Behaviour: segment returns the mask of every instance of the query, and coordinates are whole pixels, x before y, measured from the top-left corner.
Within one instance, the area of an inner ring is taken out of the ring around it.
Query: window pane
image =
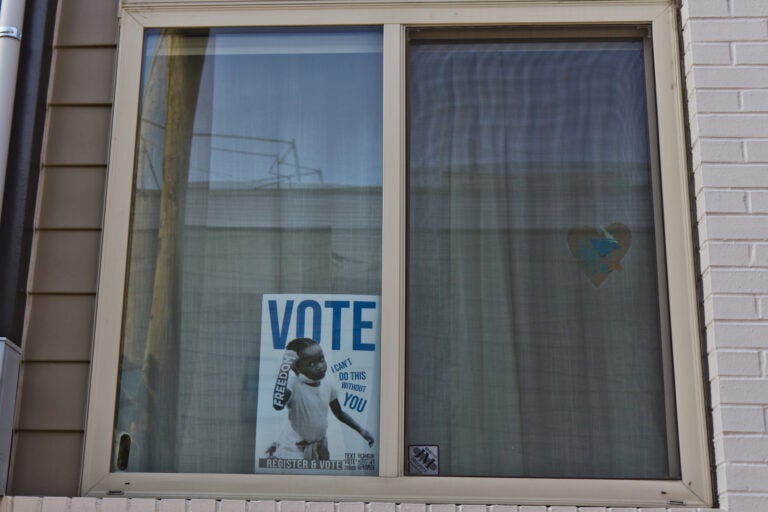
[[[461,43],[433,39],[413,41],[409,46],[408,109],[409,130],[407,392],[406,448],[409,474],[606,478],[670,478],[678,472],[668,453],[668,432],[663,352],[668,326],[658,278],[663,272],[655,208],[643,41],[544,42],[471,40]]]
[[[379,28],[221,30],[149,31],[146,36],[132,218],[113,469],[156,472],[377,474],[378,442],[379,309],[381,253],[382,111],[382,36]],[[298,336],[313,340],[292,345],[299,359],[281,370],[284,354]]]

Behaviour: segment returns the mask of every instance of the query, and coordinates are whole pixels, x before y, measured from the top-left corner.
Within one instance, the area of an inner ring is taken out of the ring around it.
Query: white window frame
[[[81,489],[83,496],[123,495],[137,497],[221,497],[263,499],[349,500],[403,502],[658,507],[673,505],[712,506],[713,500],[700,342],[680,72],[675,4],[667,0],[542,1],[504,0],[311,0],[240,1],[236,0],[122,0],[119,49],[90,388]],[[651,27],[661,176],[672,351],[681,472],[681,480],[658,480],[426,477],[411,477],[403,475],[404,433],[405,251],[405,29],[414,26],[458,27],[463,25],[598,26],[642,25]],[[348,477],[293,475],[110,473],[124,295],[144,29],[178,27],[310,26],[378,25],[383,27],[383,191],[380,473],[379,477]]]

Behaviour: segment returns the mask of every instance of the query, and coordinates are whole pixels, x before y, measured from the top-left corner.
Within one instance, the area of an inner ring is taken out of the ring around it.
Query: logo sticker
[[[434,445],[410,445],[408,451],[409,473],[413,475],[439,475],[439,467],[438,446]]]

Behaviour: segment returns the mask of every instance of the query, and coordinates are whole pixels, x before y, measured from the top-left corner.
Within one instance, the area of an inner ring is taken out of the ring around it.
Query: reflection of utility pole
[[[178,354],[180,342],[180,268],[181,234],[184,224],[185,200],[193,135],[192,130],[204,58],[203,54],[184,55],[179,49],[184,47],[183,36],[172,31],[164,32],[159,44],[166,43],[167,49],[166,66],[157,70],[166,72],[165,117],[165,134],[163,148],[162,180],[156,260],[147,338],[142,367],[142,383],[139,390],[139,404],[145,406],[137,427],[145,470],[175,472],[177,465],[176,446],[177,430],[175,413],[178,401]]]
[[[294,157],[294,165],[296,166],[297,180],[297,181],[301,181],[300,167],[299,166],[298,155],[296,146],[295,139],[292,139],[291,143],[292,153]],[[322,175],[320,175],[320,179],[322,183]]]
[[[296,145],[295,139],[291,139],[286,150],[285,154],[281,157],[279,157],[279,161],[284,161],[290,153],[293,156],[295,171],[297,182],[301,182],[301,167],[299,163]],[[320,172],[319,179],[322,184],[322,175]]]

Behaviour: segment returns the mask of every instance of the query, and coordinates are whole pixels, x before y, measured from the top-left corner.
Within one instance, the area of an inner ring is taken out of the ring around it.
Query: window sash
[[[82,481],[83,495],[178,496],[189,497],[217,495],[230,497],[332,500],[343,499],[461,503],[550,504],[634,506],[665,506],[669,504],[711,505],[712,495],[701,361],[687,172],[674,5],[665,0],[597,2],[579,2],[577,6],[551,1],[532,3],[512,1],[481,6],[478,0],[446,0],[440,7],[422,0],[381,4],[374,0],[341,0],[335,3],[255,2],[246,7],[231,0],[188,0],[182,3],[165,0],[123,0],[118,70],[113,119],[94,346]],[[405,250],[405,76],[405,28],[415,26],[504,25],[651,25],[657,100],[659,152],[669,294],[682,480],[607,480],[504,478],[404,477],[404,424]],[[381,413],[380,476],[349,479],[319,476],[209,475],[110,473],[120,334],[124,297],[135,137],[138,107],[143,29],[157,27],[271,26],[380,25],[384,27],[383,225],[382,230],[382,360]]]
[[[378,299],[380,288],[382,30],[376,27],[274,29],[149,30],[145,38],[145,70],[131,232],[129,270],[116,431],[128,433],[123,470],[155,472],[280,473],[261,459],[272,443],[288,441],[280,431],[287,412],[275,411],[270,402],[285,344],[295,337],[308,335],[322,343],[329,372],[320,389],[338,393],[340,404],[358,404],[348,415],[327,423],[324,432],[308,430],[297,408],[291,408],[290,424],[305,439],[325,437],[332,459],[346,459],[351,451],[363,457],[353,470],[347,461],[333,468],[307,467],[306,474],[377,475],[370,465],[372,449],[354,429],[364,428],[378,439],[378,386],[366,386],[358,393],[363,402],[342,391],[344,385],[332,365],[350,355],[363,380],[378,379]],[[167,156],[170,147],[189,155],[180,166]],[[349,300],[346,313],[340,308],[329,314],[332,300]],[[180,123],[171,111],[194,110]],[[353,344],[353,323],[360,338],[373,345]],[[242,448],[254,443],[254,419],[256,423],[255,456]],[[320,49],[320,55],[307,55],[306,49]],[[269,45],[276,45],[276,52],[264,55]],[[179,92],[165,99],[164,89]],[[173,215],[181,205],[184,215]],[[287,473],[302,473],[298,466]]]
[[[675,422],[674,383],[672,382],[671,372],[665,372],[665,369],[672,369],[670,348],[665,255],[664,254],[663,216],[661,211],[661,190],[659,185],[658,153],[656,150],[656,131],[658,131],[655,124],[654,94],[653,94],[653,66],[650,45],[648,43],[647,31],[640,27],[610,27],[602,30],[596,27],[586,27],[585,31],[574,27],[554,27],[541,30],[540,32],[526,27],[490,28],[420,28],[407,31],[407,41],[409,45],[409,56],[427,53],[432,56],[441,55],[457,66],[461,66],[453,59],[449,59],[449,55],[454,56],[456,52],[463,52],[462,48],[466,48],[466,51],[485,56],[491,58],[491,54],[497,55],[482,48],[494,47],[494,52],[513,52],[513,53],[527,54],[527,52],[553,51],[553,44],[560,52],[576,50],[590,52],[591,56],[602,51],[617,51],[619,48],[627,49],[631,47],[635,52],[642,51],[642,61],[639,61],[633,75],[637,81],[635,84],[644,83],[644,95],[642,95],[642,103],[640,103],[640,95],[636,97],[638,102],[638,116],[642,108],[646,111],[642,113],[647,117],[647,133],[643,133],[647,140],[636,139],[639,146],[635,145],[630,146],[640,151],[641,148],[648,151],[648,167],[642,170],[642,176],[648,176],[648,196],[644,196],[643,200],[651,200],[648,210],[644,214],[648,215],[648,219],[644,215],[642,222],[652,222],[652,229],[650,234],[653,237],[653,242],[656,251],[649,251],[646,263],[652,263],[656,265],[655,274],[657,277],[656,282],[648,286],[656,286],[657,293],[652,293],[651,296],[656,296],[656,304],[647,311],[659,314],[659,326],[657,331],[654,328],[653,334],[659,344],[659,383],[663,383],[664,388],[663,398],[654,406],[654,410],[659,412],[655,407],[659,407],[665,411],[666,425],[662,419],[658,424],[660,430],[666,426],[666,442],[658,444],[658,450],[666,450],[666,457],[670,475],[677,475],[679,470],[679,457],[677,452],[677,427]],[[436,232],[443,229],[450,231],[450,243],[447,244],[454,250],[454,245],[463,246],[461,242],[462,236],[471,236],[463,231],[476,228],[488,230],[485,235],[489,241],[494,239],[494,228],[499,229],[495,236],[501,237],[498,241],[503,246],[504,242],[502,240],[506,240],[501,233],[505,229],[500,226],[515,226],[514,230],[525,229],[515,223],[516,221],[510,219],[506,225],[502,214],[500,219],[496,219],[501,225],[496,225],[493,220],[494,210],[490,205],[494,203],[494,197],[486,197],[485,194],[480,202],[490,209],[484,210],[484,215],[471,220],[466,219],[466,215],[472,215],[467,211],[463,211],[463,201],[473,201],[478,199],[469,191],[453,192],[437,200],[431,194],[440,194],[437,189],[439,186],[428,177],[428,171],[420,166],[421,158],[426,158],[429,161],[431,157],[437,159],[440,163],[438,168],[444,170],[451,169],[451,175],[454,177],[440,178],[448,180],[448,183],[452,183],[454,178],[456,179],[456,185],[448,185],[453,190],[453,186],[459,186],[468,180],[475,186],[484,187],[472,179],[472,174],[466,174],[461,170],[464,161],[461,160],[462,156],[455,157],[459,160],[456,162],[448,156],[447,152],[437,156],[425,157],[411,145],[408,172],[412,185],[407,199],[410,201],[410,208],[418,209],[420,204],[422,208],[427,208],[435,218],[442,218],[442,214],[447,214],[447,212],[460,211],[457,218],[446,222],[439,227],[419,221],[420,214],[410,214],[409,229],[420,229],[419,234],[409,232],[410,245],[406,250],[418,260],[426,255],[414,246],[420,243],[418,241],[423,235],[431,238],[432,242],[437,243],[441,238]],[[450,126],[450,118],[459,117],[469,122],[472,116],[468,114],[464,115],[466,101],[471,101],[469,93],[464,91],[473,86],[464,80],[470,80],[470,76],[459,72],[453,67],[443,66],[432,69],[433,72],[439,69],[446,74],[439,76],[449,84],[448,87],[453,87],[451,94],[459,94],[456,110],[452,111],[452,115],[436,122],[434,120],[420,120],[418,126],[408,126],[408,132],[413,135],[416,132],[432,127],[444,130],[448,137],[454,136],[462,130],[462,125],[458,123]],[[511,451],[523,460],[527,461],[521,465],[526,468],[525,471],[531,471],[529,466],[542,459],[537,457],[538,448],[535,452],[522,440],[528,439],[530,443],[532,437],[536,437],[531,430],[547,431],[550,428],[557,432],[557,425],[542,425],[532,428],[532,423],[527,423],[524,417],[517,424],[513,413],[506,416],[510,422],[516,425],[505,429],[503,438],[496,441],[496,447],[501,443],[506,445],[524,443]],[[419,367],[409,372],[412,386],[407,390],[411,404],[408,415],[413,417],[413,421],[406,419],[406,425],[410,425],[421,433],[415,437],[412,432],[407,442],[409,444],[419,439],[428,440],[431,437],[423,431],[429,427],[423,424],[424,417],[416,411],[419,407],[410,394],[413,393],[413,385],[418,386],[418,381],[422,380]],[[428,300],[426,303],[451,304],[458,308],[466,307],[465,311],[473,310],[469,304],[465,304],[468,299],[464,299],[464,302],[459,303],[447,299],[447,301],[442,300],[438,297],[434,298],[435,290],[431,286],[425,290],[426,296],[419,295],[418,291],[410,286],[409,293],[410,295],[410,304],[406,304],[409,314],[414,314],[410,323],[411,333],[415,329],[421,333],[427,335],[423,328],[414,327],[413,324],[420,324],[421,321],[413,308],[415,298],[419,296],[423,300]],[[463,450],[471,450],[472,456],[468,455],[463,459],[469,467],[488,467],[492,471],[500,470],[500,467],[510,468],[511,466],[501,464],[493,464],[489,466],[484,466],[484,462],[477,460],[482,452],[482,445],[488,449],[488,438],[474,440],[454,441],[454,449],[464,453]],[[535,360],[535,356],[526,350],[525,334],[518,333],[522,338],[517,338],[512,333],[516,322],[502,328],[500,323],[494,323],[494,320],[488,319],[488,322],[482,323],[485,336],[488,336],[488,331],[492,331],[494,327],[503,331],[495,333],[506,341],[499,348],[502,349],[509,344],[518,345],[520,352],[514,351],[519,357],[526,353]],[[468,295],[472,295],[473,286],[476,280],[481,280],[487,273],[482,271],[475,275],[474,271],[459,263],[450,263],[452,279],[464,279],[465,286],[469,287],[465,290]],[[526,176],[535,179],[538,174],[534,171],[535,165],[521,155],[519,161],[513,157],[512,164],[520,166],[517,170],[506,175],[511,180],[515,180],[517,177]],[[408,279],[421,283],[423,289],[424,278],[434,285],[451,287],[447,281],[435,280],[434,277],[423,277],[423,272],[407,269]],[[464,351],[461,346],[463,343],[459,339],[450,339],[451,329],[441,335],[446,337],[431,348],[439,351],[444,346]],[[410,76],[405,77],[413,92],[419,79],[413,75],[418,74],[424,80],[433,79],[434,75],[429,73],[419,72],[418,67],[410,70]],[[466,328],[468,324],[474,326],[469,330],[472,332],[479,327],[476,324],[464,323],[461,320],[451,320],[449,315],[441,319],[438,324],[431,324],[432,328],[438,328],[443,322],[451,322],[452,328]],[[563,228],[564,224],[557,224],[558,214],[553,214],[552,217],[537,218],[534,221],[541,224],[540,226],[546,225],[549,229],[554,227]],[[447,108],[444,102],[447,100],[439,91],[428,92],[422,101],[428,103],[439,97],[443,98],[442,108],[438,109],[433,114],[440,116],[440,112],[444,112],[444,108]],[[599,173],[601,182],[603,179],[610,179],[611,174],[597,162],[584,163],[592,171]],[[472,361],[478,362],[481,357],[479,348],[478,351],[470,350],[467,356],[469,360],[462,357],[460,360],[464,362],[462,368],[472,364]],[[523,256],[525,250],[518,247],[516,250],[511,248],[500,249],[496,248],[496,250],[502,250],[507,258],[514,257],[515,260]],[[477,252],[463,253],[462,249],[456,249],[463,256],[479,259],[477,261],[482,261],[484,266],[486,263],[491,263],[483,258],[483,248],[477,248]],[[493,96],[497,102],[499,98],[492,95],[495,94],[487,89],[492,89],[495,83],[492,78],[486,82],[484,80],[482,89],[487,95],[486,100],[490,101]],[[464,385],[473,386],[473,381],[462,380],[461,376],[449,379],[451,383],[462,382],[458,390],[454,387],[451,393],[461,394]],[[638,229],[633,233],[632,250],[642,251],[641,247],[643,237]],[[558,464],[553,461],[552,476],[557,477],[558,471],[561,475],[565,469],[565,457],[560,457]],[[407,109],[412,117],[411,122],[421,117],[413,113],[413,110],[419,108],[416,104],[417,99],[413,97],[408,98],[410,103]],[[408,347],[411,349],[408,351],[409,355],[419,351],[415,346],[421,342],[419,339],[413,339],[413,334],[406,341]],[[635,192],[631,192],[622,186],[615,189],[615,194],[625,194],[624,199],[630,200],[631,197],[637,197]],[[552,419],[558,416],[552,403],[543,408],[542,413]],[[448,429],[452,433],[450,436],[443,430],[442,442],[447,442],[447,440],[455,436],[460,436],[460,433],[463,429],[459,428]],[[521,288],[526,288],[525,280],[515,284],[512,288],[507,289],[507,294],[517,294]],[[521,383],[526,381],[525,373],[525,364],[520,364],[517,385],[526,386]],[[457,152],[467,158],[467,147],[461,145],[457,148],[452,143],[451,151],[455,156]],[[478,137],[487,141],[489,136],[486,125],[480,122],[477,127],[482,133]],[[540,294],[537,292],[528,297],[533,304],[539,304],[546,292]],[[543,343],[547,346],[545,340],[554,341],[554,337],[547,337],[546,335],[539,339],[540,332],[536,332],[536,344]],[[572,450],[577,447],[569,443],[569,441],[561,441],[559,446],[563,450]],[[441,444],[440,451],[446,451],[443,458],[450,461],[452,457],[451,450]],[[632,217],[627,211],[622,212],[630,217],[624,217],[627,223],[630,224],[629,218],[633,219],[631,224],[635,224],[641,221],[641,217]],[[496,80],[509,80],[512,75],[504,75],[515,68],[505,68],[505,71],[502,71],[503,77],[495,77]],[[505,172],[491,163],[486,163],[492,170],[485,171],[493,174]],[[524,408],[532,405],[523,406],[525,393],[518,390],[519,407]],[[525,236],[518,233],[514,236],[510,233],[516,241],[512,245],[523,243]],[[510,194],[516,193],[513,189],[518,187],[526,188],[526,179],[516,184],[508,192]],[[455,420],[466,428],[467,424],[477,424],[478,418],[466,420],[468,423],[462,423],[462,419]],[[554,305],[549,313],[567,314],[567,310],[563,310]],[[500,156],[493,151],[502,151],[500,148],[493,145],[487,149],[490,155]],[[640,292],[642,287],[638,288],[641,283],[636,281],[629,293]],[[599,408],[587,409],[583,411],[586,415],[597,414]],[[550,252],[555,250],[553,245],[546,245],[544,241],[540,249],[546,252],[545,246]],[[436,264],[445,273],[447,264],[442,259]],[[594,442],[594,438],[585,438],[578,444],[585,446],[591,442]],[[578,154],[575,148],[563,149],[563,154]],[[621,433],[615,432],[616,435],[626,434],[633,427],[630,425],[623,426],[627,430],[620,430]],[[567,110],[573,115],[573,112],[578,111],[578,104],[570,102],[569,107],[577,110]],[[439,392],[427,401],[428,404],[432,400],[443,401]],[[482,417],[486,419],[486,423],[495,423],[487,419],[497,414],[488,412]],[[635,177],[633,179],[638,179],[641,175],[635,173],[640,171],[622,171]],[[526,195],[524,191],[521,196],[516,196],[514,201],[525,201]],[[487,352],[483,364],[492,364],[493,356],[490,359]],[[539,94],[532,92],[529,97],[534,104]],[[515,218],[521,219],[525,217],[525,210],[515,214]],[[511,268],[503,264],[498,269],[500,272],[509,271]],[[511,130],[514,134],[511,140],[522,135],[514,132],[513,126],[505,128]],[[494,193],[491,188],[484,188],[482,194],[488,193],[493,196]],[[604,199],[611,199],[606,195],[600,196],[600,191],[596,189],[593,192],[598,195],[596,197],[603,197]],[[497,298],[499,301],[504,302],[506,294],[502,292]],[[493,372],[485,377],[491,379],[491,382],[497,381]],[[567,180],[568,176],[564,174],[553,180],[554,182],[563,179]],[[604,133],[599,130],[606,130],[600,126],[593,126],[597,133]],[[483,108],[483,102],[473,104],[473,108]],[[585,472],[587,467],[590,467],[589,463],[579,463]],[[456,407],[456,403],[447,399],[443,404],[451,403],[451,407]],[[633,260],[635,265],[640,262],[637,252]],[[607,440],[614,434],[603,430]],[[455,205],[452,201],[456,193],[460,198]],[[443,353],[442,361],[450,361],[451,358]],[[539,446],[543,449],[548,443],[545,438]],[[578,204],[580,209],[585,206],[581,202],[570,203],[573,206]],[[450,464],[441,464],[439,472],[444,473],[444,466],[449,466]],[[638,399],[638,408],[642,402],[648,408],[649,403]],[[611,396],[594,393],[593,398]],[[479,313],[486,310],[480,305],[475,311]],[[605,217],[606,222],[613,221],[619,218]],[[605,473],[602,478],[618,478]],[[599,343],[599,340],[590,338],[589,343]],[[645,447],[635,446],[639,454]],[[422,138],[419,144],[431,144]],[[434,146],[428,146],[437,151],[437,148],[442,147],[438,144]],[[607,447],[595,451],[606,453]],[[535,145],[538,139],[531,139],[529,142]],[[490,403],[495,403],[498,401],[490,396]],[[602,307],[607,307],[610,301],[602,303]],[[514,307],[508,314],[515,316]],[[568,396],[569,391],[565,389],[560,390]],[[509,381],[505,381],[514,388],[517,386]],[[459,222],[455,232],[454,230],[454,222]],[[630,140],[622,138],[622,141],[631,144]],[[485,147],[485,145],[475,145],[472,148]],[[565,287],[561,289],[563,293],[569,293]],[[523,438],[515,438],[513,431]],[[577,343],[578,336],[570,341]],[[486,342],[493,342],[492,339],[484,338]],[[494,115],[487,111],[481,117],[486,115]],[[413,360],[409,359],[407,365],[413,364]],[[578,88],[579,83],[569,84]],[[413,189],[414,185],[420,189],[417,192]],[[650,276],[646,276],[642,281],[646,282]],[[574,385],[579,385],[579,381],[572,381]],[[445,59],[436,61],[445,64]],[[568,427],[573,430],[578,430],[578,427]],[[570,467],[575,467],[573,458]],[[549,171],[554,173],[560,172],[553,169]],[[559,285],[555,283],[550,283],[556,288]],[[561,198],[568,205],[567,198]],[[475,207],[480,208],[480,203],[475,204]],[[418,224],[418,228],[414,228],[414,222]],[[515,357],[508,353],[505,357]],[[422,359],[422,364],[430,364]],[[571,133],[571,136],[578,137],[579,135]],[[515,266],[522,264],[520,262],[511,265]],[[413,138],[410,139],[411,144],[415,143]],[[420,179],[415,178],[418,173],[421,177]],[[598,86],[590,82],[589,86]],[[553,155],[554,160],[558,160],[558,157]],[[575,218],[568,222],[575,223]],[[476,397],[481,402],[483,397]],[[504,186],[501,183],[497,183],[497,186]],[[634,340],[631,345],[637,346]],[[530,437],[526,438],[525,430]],[[536,107],[533,108],[535,118]],[[531,206],[536,206],[535,202],[531,203]],[[651,385],[651,381],[646,382],[647,385]],[[542,286],[547,280],[541,281]],[[496,415],[501,418],[503,413]],[[516,65],[510,62],[510,67]],[[569,89],[572,94],[578,94]],[[609,290],[600,293],[610,293]],[[632,310],[636,310],[637,307],[631,307]],[[621,279],[618,274],[614,277]],[[448,51],[441,49],[448,47]],[[644,75],[641,77],[637,76],[641,73]],[[434,202],[430,203],[430,196]],[[595,215],[599,216],[596,212],[591,212]],[[515,299],[508,299],[514,303]],[[611,321],[605,317],[604,321]],[[483,337],[483,334],[479,333],[478,336]],[[479,358],[472,360],[472,356]],[[543,379],[536,384],[543,383]],[[494,119],[497,124],[500,120]],[[537,317],[540,322],[543,318]],[[516,392],[510,391],[513,396]],[[531,73],[534,74],[537,72],[532,70]],[[478,73],[483,73],[473,68]],[[477,296],[473,300],[479,300]],[[493,306],[487,306],[493,310]],[[617,385],[623,385],[617,381]],[[471,476],[483,476],[483,475],[471,475]],[[469,274],[473,277],[468,279]],[[586,118],[589,116],[588,114],[583,117]],[[431,185],[436,188],[432,190]],[[618,205],[612,204],[614,208]],[[489,215],[491,218],[490,220],[486,215]],[[524,115],[524,112],[520,112],[521,115]],[[503,377],[499,377],[500,380],[503,380]],[[482,80],[482,78],[477,78],[477,80]],[[542,159],[547,157],[542,155]],[[611,276],[606,279],[611,280]],[[648,320],[653,320],[652,318],[647,318]],[[428,358],[433,359],[433,355]],[[530,358],[528,362],[533,362]],[[561,424],[561,428],[566,426]],[[464,224],[463,221],[470,223]],[[422,110],[427,107],[421,107]],[[439,216],[436,213],[441,212]],[[629,279],[627,275],[624,278]],[[551,292],[557,295],[557,292]],[[593,299],[598,300],[596,296]],[[494,288],[495,291],[500,289]],[[647,300],[651,299],[650,295]],[[584,212],[580,212],[583,216]],[[429,344],[425,339],[425,343]],[[626,347],[630,349],[628,344]],[[549,381],[550,385],[553,381]],[[455,176],[452,173],[457,173]]]

